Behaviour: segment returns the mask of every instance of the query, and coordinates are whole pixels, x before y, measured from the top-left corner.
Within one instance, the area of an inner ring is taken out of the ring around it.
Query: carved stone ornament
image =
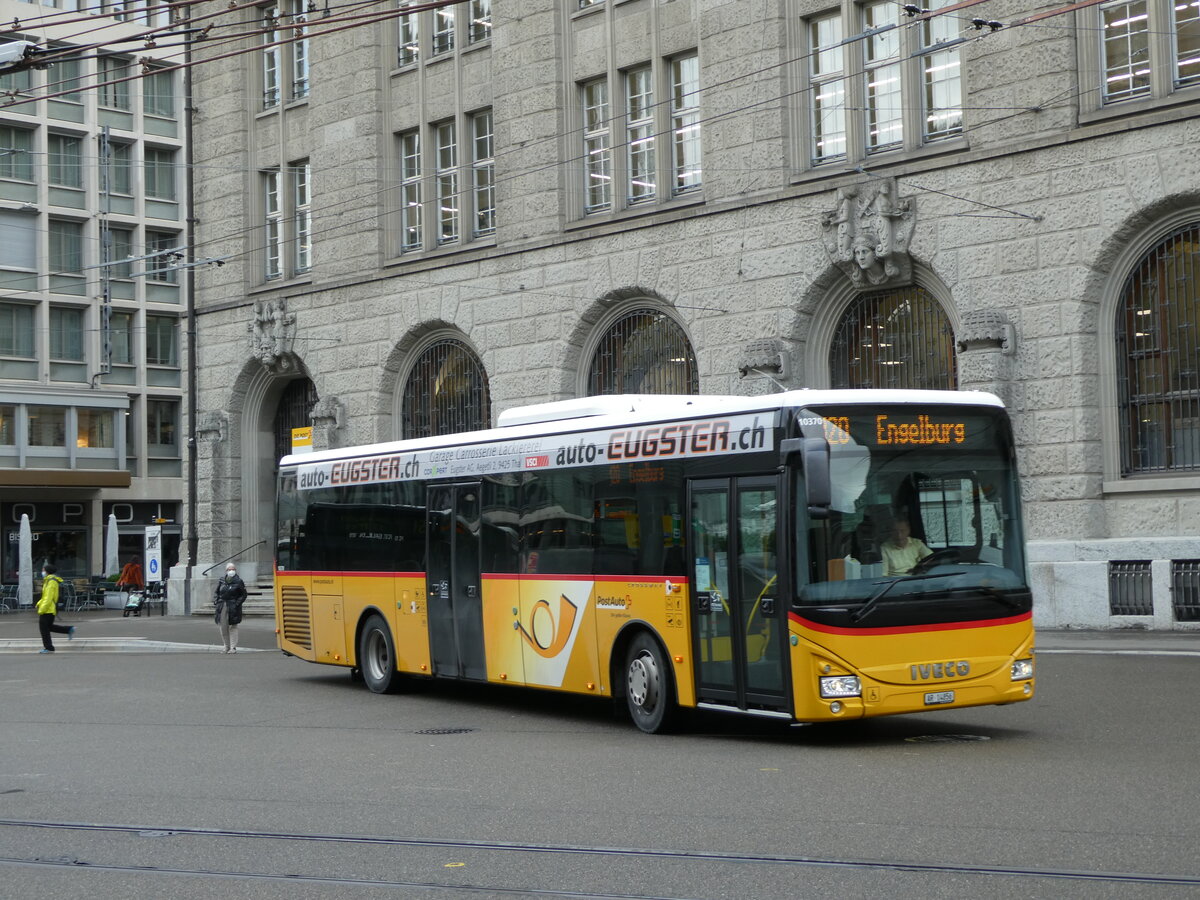
[[[198,414],[196,431],[198,440],[205,442],[216,443],[224,441],[227,427],[227,417],[223,411],[207,411]]]
[[[314,404],[310,413],[310,417],[315,426],[336,430],[341,428],[343,423],[343,405],[338,398],[330,396],[319,398]]]
[[[972,349],[998,348],[1007,356],[1015,352],[1015,330],[1004,311],[993,309],[967,311],[962,317],[957,344],[960,352]]]
[[[248,325],[252,354],[267,368],[275,372],[283,372],[291,369],[294,364],[292,353],[296,330],[295,324],[296,316],[287,311],[286,298],[255,302],[253,321]]]
[[[871,179],[860,185],[839,189],[836,208],[822,215],[822,238],[829,255],[858,289],[904,286],[911,283],[912,275],[909,248],[915,222],[915,208],[911,198],[900,199],[895,179]]]
[[[739,373],[743,378],[749,375],[757,375],[775,378],[786,378],[788,374],[787,357],[781,340],[775,339],[761,339],[747,343],[743,349],[739,366]]]

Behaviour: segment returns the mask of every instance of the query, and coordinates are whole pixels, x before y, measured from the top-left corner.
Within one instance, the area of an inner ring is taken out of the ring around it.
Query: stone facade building
[[[887,2],[656,0],[473,0],[455,5],[325,15],[302,4],[226,12],[213,20],[247,35],[235,57],[226,44],[196,51],[197,253],[230,261],[197,275],[196,550],[192,574],[233,553],[258,577],[270,579],[273,470],[292,427],[312,425],[316,447],[373,442],[489,424],[508,407],[602,392],[752,393],[810,386],[936,387],[992,390],[1009,404],[1019,439],[1037,623],[1056,626],[1185,628],[1200,619],[1200,72],[1200,18],[1158,0],[1121,0],[1022,19],[1028,8],[994,0],[945,15]]]
[[[188,303],[183,261],[187,243],[186,121],[182,74],[170,65],[170,49],[146,47],[134,37],[149,29],[170,27],[171,13],[163,3],[146,4],[126,15],[113,5],[80,12],[77,4],[0,1],[0,51],[7,61],[0,65],[0,514],[4,584],[17,582],[19,524],[25,514],[32,526],[34,567],[49,562],[74,585],[104,572],[108,517],[115,516],[122,562],[142,552],[147,526],[161,526],[163,563],[172,563],[177,556],[184,485],[182,432],[186,368],[180,353],[180,322]]]

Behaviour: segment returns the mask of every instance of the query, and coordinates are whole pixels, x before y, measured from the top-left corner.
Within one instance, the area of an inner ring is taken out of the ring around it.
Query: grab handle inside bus
[[[830,466],[830,450],[828,442],[822,437],[805,437],[785,440],[781,444],[782,462],[785,466],[793,462],[798,455],[803,469],[809,516],[815,519],[828,518],[832,500]]]

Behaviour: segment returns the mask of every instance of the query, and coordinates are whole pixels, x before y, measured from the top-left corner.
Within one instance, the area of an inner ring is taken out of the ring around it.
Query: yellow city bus
[[[681,709],[702,708],[812,723],[1027,700],[1034,692],[1032,617],[1012,431],[1001,401],[988,394],[965,392],[804,390],[759,397],[679,396],[597,396],[510,410],[489,430],[287,456],[279,464],[275,588],[280,650],[307,661],[350,668],[374,692],[392,692],[413,676],[518,685],[613,699],[648,733],[669,730]]]

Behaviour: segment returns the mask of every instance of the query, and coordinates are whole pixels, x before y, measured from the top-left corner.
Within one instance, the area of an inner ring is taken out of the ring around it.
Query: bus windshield
[[[942,604],[947,614],[973,618],[1029,611],[1029,602],[1017,483],[1009,424],[1001,409],[960,406],[906,406],[804,409],[799,414],[800,431],[806,437],[822,437],[829,443],[832,496],[828,518],[810,517],[802,504],[797,504],[798,607],[842,607],[849,615],[847,624],[878,625],[880,607],[891,608],[885,619],[895,620],[898,607]]]

